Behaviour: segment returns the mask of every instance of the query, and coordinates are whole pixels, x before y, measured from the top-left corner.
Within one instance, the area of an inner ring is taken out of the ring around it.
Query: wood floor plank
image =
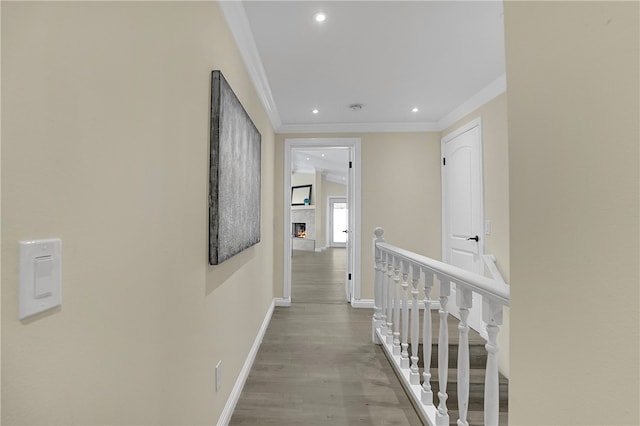
[[[229,425],[420,425],[421,423],[380,347],[370,342],[372,310],[366,309],[353,309],[344,299],[344,279],[345,249],[330,249],[323,252],[295,252],[292,257],[292,306],[287,308],[277,306]]]

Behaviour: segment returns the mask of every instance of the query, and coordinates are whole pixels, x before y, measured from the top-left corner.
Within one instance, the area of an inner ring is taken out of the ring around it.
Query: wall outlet
[[[216,364],[215,371],[215,389],[216,393],[220,388],[221,384],[221,365],[222,361],[221,360]]]

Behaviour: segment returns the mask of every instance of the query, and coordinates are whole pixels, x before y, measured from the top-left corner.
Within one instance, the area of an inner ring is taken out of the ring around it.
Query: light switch
[[[35,259],[34,284],[34,298],[39,299],[53,295],[52,294],[54,281],[53,273],[55,264],[52,256],[44,256]]]
[[[486,236],[491,235],[491,221],[488,219],[486,219],[484,225],[484,232]]]
[[[61,277],[61,239],[49,239],[45,240],[20,241],[20,269],[19,292],[19,319],[25,318],[60,305],[62,300]]]

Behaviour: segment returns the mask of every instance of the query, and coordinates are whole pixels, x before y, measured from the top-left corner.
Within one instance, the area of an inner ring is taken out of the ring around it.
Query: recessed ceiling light
[[[420,110],[416,107],[415,106],[412,110],[412,112],[416,113],[417,112]]]
[[[317,109],[313,109],[312,112],[314,114],[318,114],[319,112],[319,110]]]
[[[325,154],[323,153],[320,155],[323,157],[325,157]]]
[[[320,23],[324,22],[327,18],[326,14],[322,12],[317,12],[319,13],[314,14],[313,18],[315,22]]]

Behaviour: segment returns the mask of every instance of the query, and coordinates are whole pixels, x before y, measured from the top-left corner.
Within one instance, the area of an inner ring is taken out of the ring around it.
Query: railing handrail
[[[484,254],[483,257],[486,266],[493,278],[499,282],[506,283],[502,275],[497,266],[497,262],[496,257],[492,254]]]
[[[510,288],[503,280],[484,276],[386,243],[383,237],[385,231],[378,227],[374,231],[375,295],[372,322],[372,341],[382,347],[424,423],[433,426],[448,426],[451,420],[447,406],[447,390],[449,366],[449,316],[451,311],[459,320],[458,329],[456,373],[456,390],[458,405],[458,425],[466,426],[470,399],[470,372],[469,319],[474,303],[473,292],[482,297],[482,304],[473,310],[475,326],[480,326],[476,314],[481,313],[483,326],[486,331],[485,344],[486,357],[484,389],[484,424],[488,426],[498,426],[500,414],[500,389],[498,363],[499,344],[498,336],[503,320],[503,308],[510,305]],[[432,361],[436,361],[438,372],[437,406],[430,370],[433,366]],[[439,325],[437,332],[432,326],[431,310],[437,302]],[[420,378],[420,355],[417,350],[419,339],[422,339],[422,382]],[[431,298],[431,290],[437,284],[439,303]],[[419,308],[424,308],[422,326],[419,319]],[[432,352],[432,344],[437,342],[437,357]],[[456,286],[454,298],[452,284]],[[411,358],[407,351],[411,345]]]
[[[499,302],[505,306],[510,306],[510,289],[508,285],[495,279],[488,278],[483,276],[449,264],[400,248],[384,242],[375,241],[375,245],[384,251],[392,253],[395,256],[428,269],[440,275],[446,276],[453,281],[467,286],[473,291]]]

